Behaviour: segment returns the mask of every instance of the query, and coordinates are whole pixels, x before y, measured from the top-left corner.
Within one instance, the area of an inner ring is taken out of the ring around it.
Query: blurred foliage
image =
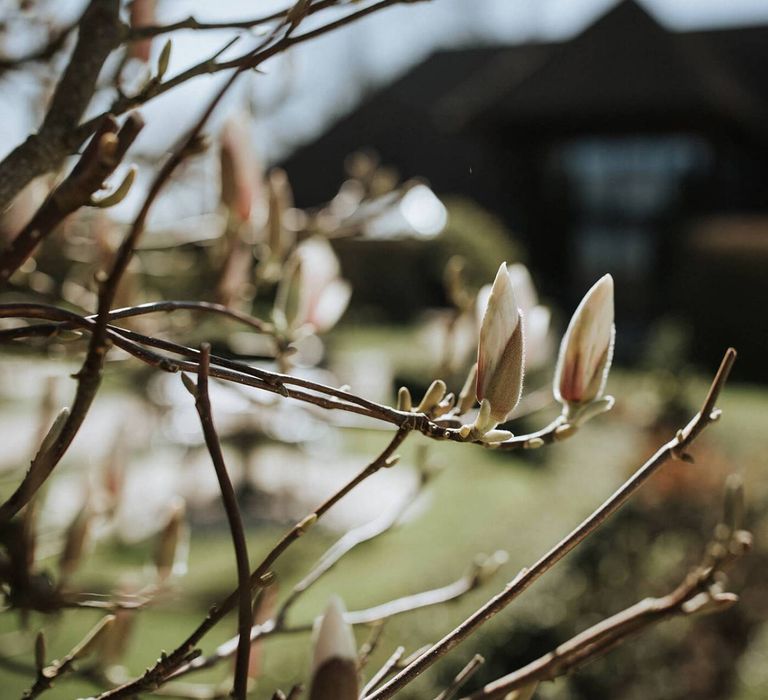
[[[525,251],[512,232],[503,224],[499,218],[470,199],[455,197],[445,197],[444,201],[448,212],[448,223],[440,237],[435,241],[437,250],[432,261],[434,274],[442,276],[449,258],[457,255],[463,257],[466,264],[465,272],[468,282],[475,287],[479,287],[493,280],[501,262],[505,261],[509,264],[526,261]]]

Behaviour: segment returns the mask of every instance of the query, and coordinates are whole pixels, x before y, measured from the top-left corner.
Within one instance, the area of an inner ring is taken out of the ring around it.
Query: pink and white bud
[[[518,403],[521,395],[524,369],[523,335],[521,317],[505,262],[501,264],[492,287],[481,325],[478,352],[476,395],[479,402],[487,398],[491,408],[490,415],[496,423],[504,422]]]
[[[615,333],[614,320],[613,278],[606,274],[588,291],[573,315],[561,343],[553,386],[555,398],[564,405],[570,406],[587,404],[600,399],[603,393],[612,359]]]
[[[351,285],[340,277],[340,268],[338,260],[330,244],[324,238],[309,238],[297,246],[294,255],[295,272],[293,280],[284,280],[292,289],[286,290],[286,315],[289,325],[295,329],[308,324],[315,332],[320,333],[330,330],[340,319],[347,307],[351,296]]]
[[[527,267],[523,264],[518,262],[508,266],[507,270],[515,297],[518,305],[524,315],[539,304],[538,295],[533,283],[531,275]]]
[[[260,167],[254,155],[247,123],[245,117],[240,116],[227,119],[220,136],[221,192],[221,201],[231,213],[242,221],[247,221],[250,217],[253,203],[259,192]]]
[[[152,25],[155,21],[155,0],[133,0],[130,7],[130,26],[133,28]],[[151,39],[141,39],[131,43],[129,47],[129,55],[145,63],[149,61],[151,53]]]
[[[154,563],[156,568],[158,579],[161,583],[167,581],[173,573],[186,573],[186,559],[188,551],[188,534],[185,517],[186,509],[184,499],[176,498],[171,504],[168,518],[158,537],[154,554]]]
[[[507,267],[514,294],[523,318],[523,331],[525,339],[525,363],[528,371],[540,368],[548,362],[551,356],[550,320],[551,316],[550,311],[546,306],[540,304],[537,292],[528,268],[523,263],[516,263]]]
[[[339,597],[333,597],[327,607],[315,630],[312,675],[309,700],[357,700],[359,695],[356,644],[351,627],[344,619],[345,608]]]

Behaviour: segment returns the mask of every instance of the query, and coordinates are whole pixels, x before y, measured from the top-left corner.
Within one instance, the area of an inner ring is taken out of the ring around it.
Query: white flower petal
[[[577,404],[592,401],[600,397],[604,389],[613,354],[614,329],[613,281],[611,275],[605,275],[589,290],[574,313],[561,343],[553,388],[556,399],[563,403]]]
[[[478,365],[476,391],[478,401],[487,398],[491,405],[491,416],[498,422],[503,422],[518,403],[522,387],[523,367],[523,338],[519,311],[505,263],[502,263],[494,281],[481,326],[478,350]]]

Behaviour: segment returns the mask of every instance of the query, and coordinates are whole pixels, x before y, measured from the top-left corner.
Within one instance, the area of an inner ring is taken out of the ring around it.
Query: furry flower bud
[[[565,405],[581,405],[595,401],[602,396],[613,354],[615,332],[614,319],[613,278],[607,273],[588,291],[573,315],[561,343],[553,386],[555,398]]]
[[[517,404],[521,395],[523,376],[523,336],[521,318],[506,265],[502,262],[492,287],[481,325],[478,352],[476,394],[479,401],[487,399],[491,407],[491,417],[498,423],[504,422]]]
[[[344,619],[344,606],[339,598],[333,597],[329,603],[315,631],[311,686],[309,700],[357,700],[359,694],[357,670],[357,656],[355,640],[350,626]]]

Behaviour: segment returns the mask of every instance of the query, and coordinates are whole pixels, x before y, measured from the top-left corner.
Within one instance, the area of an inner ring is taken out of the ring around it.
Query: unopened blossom
[[[253,203],[258,194],[260,177],[260,167],[254,155],[246,119],[243,115],[227,119],[220,136],[221,201],[231,214],[243,222],[250,218]]]
[[[175,571],[180,573],[186,570],[186,556],[188,548],[187,540],[188,536],[185,519],[186,506],[182,498],[176,498],[171,505],[168,520],[159,535],[154,554],[154,561],[158,577],[161,582],[166,581]]]
[[[155,0],[133,0],[130,6],[130,27],[135,28],[152,25],[155,21]],[[145,63],[149,61],[151,53],[151,46],[152,40],[149,38],[132,41],[129,45],[129,55]]]
[[[490,415],[496,423],[504,422],[519,401],[522,389],[524,356],[521,317],[506,266],[503,262],[499,269],[489,295],[481,326],[478,353],[476,392],[478,402],[487,399],[490,405]]]
[[[278,295],[283,305],[287,321],[292,328],[298,328],[306,325],[311,327],[314,332],[321,333],[330,330],[340,319],[347,307],[351,294],[351,288],[348,282],[340,277],[340,265],[332,248],[326,239],[317,237],[304,240],[294,251],[292,263],[295,272],[285,277]]]
[[[344,619],[344,607],[339,598],[333,597],[329,603],[315,630],[313,650],[312,673],[309,700],[358,700],[359,693],[357,667],[357,650],[351,627]]]
[[[523,329],[526,350],[525,363],[528,371],[539,368],[547,363],[551,355],[550,322],[551,316],[549,308],[541,304],[531,275],[527,267],[521,263],[515,263],[507,267],[514,294],[523,319]]]
[[[595,401],[602,396],[612,358],[615,332],[614,319],[613,278],[607,273],[588,291],[573,315],[561,343],[553,386],[555,398],[563,404],[572,405],[581,405]]]

